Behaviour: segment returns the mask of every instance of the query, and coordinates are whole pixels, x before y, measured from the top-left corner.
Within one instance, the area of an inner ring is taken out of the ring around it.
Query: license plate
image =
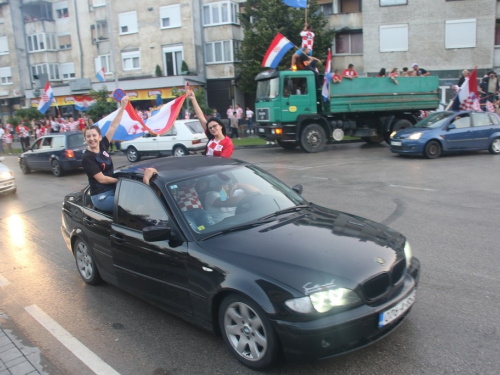
[[[402,142],[398,141],[391,141],[391,145],[394,146],[401,146],[402,144]]]
[[[396,305],[389,309],[379,315],[379,329],[390,323],[405,313],[413,304],[415,302],[416,290],[413,290],[410,295]]]
[[[261,133],[265,133],[265,129],[263,128],[259,128],[259,132]]]

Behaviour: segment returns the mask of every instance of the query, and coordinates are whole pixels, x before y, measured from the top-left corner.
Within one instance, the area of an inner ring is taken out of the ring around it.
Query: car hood
[[[247,230],[217,236],[201,242],[202,247],[211,252],[222,260],[283,283],[305,294],[314,286],[330,286],[332,282],[337,286],[354,289],[361,283],[384,271],[388,272],[397,260],[404,258],[405,236],[381,224],[359,217],[313,205],[312,207],[288,216],[284,215],[272,223]]]
[[[420,133],[418,132],[425,133],[430,131],[437,130],[434,128],[406,128],[397,132],[394,138],[406,138],[410,135],[414,133]]]

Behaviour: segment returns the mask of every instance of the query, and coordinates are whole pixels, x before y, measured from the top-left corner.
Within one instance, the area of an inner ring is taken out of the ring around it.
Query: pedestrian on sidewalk
[[[237,137],[239,141],[241,138],[239,137],[238,128],[238,123],[237,112],[235,111],[233,111],[233,115],[230,119],[230,123],[231,133],[230,138]]]
[[[247,129],[247,133],[252,134],[254,133],[253,128],[253,117],[254,113],[247,105],[246,109],[246,113]]]
[[[9,154],[12,154],[12,149],[13,135],[9,132],[6,131],[3,136],[3,141],[5,146],[8,150]]]
[[[3,137],[5,133],[5,130],[3,125],[0,121],[0,154],[3,154],[4,152],[3,141]]]
[[[30,136],[28,127],[26,126],[24,122],[21,122],[16,128],[16,132],[19,138],[22,149],[23,153],[24,152],[28,149],[30,142]]]

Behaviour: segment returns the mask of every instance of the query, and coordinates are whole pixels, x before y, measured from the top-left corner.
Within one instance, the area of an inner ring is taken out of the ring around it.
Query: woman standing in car
[[[88,177],[90,188],[91,199],[95,207],[100,210],[108,212],[113,212],[115,187],[118,179],[111,176],[114,172],[112,160],[108,152],[109,145],[121,121],[126,106],[128,103],[129,99],[126,95],[121,101],[121,105],[116,116],[112,121],[103,139],[100,128],[95,125],[84,130],[84,138],[88,146],[82,158],[82,165]]]
[[[196,114],[202,126],[209,141],[206,147],[206,156],[225,157],[230,158],[233,152],[234,148],[232,141],[226,134],[226,130],[221,120],[214,117],[212,117],[207,120],[204,115],[202,110],[197,102],[194,94],[192,90],[188,90],[187,96],[191,101]]]

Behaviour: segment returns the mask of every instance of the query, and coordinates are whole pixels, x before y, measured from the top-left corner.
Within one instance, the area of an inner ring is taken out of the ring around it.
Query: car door
[[[487,113],[472,113],[471,116],[472,120],[474,137],[475,141],[475,146],[479,149],[488,149],[490,142],[489,138],[496,130],[494,125],[490,117]]]
[[[158,150],[158,142],[160,137],[158,136],[154,136],[148,133],[147,133],[142,136],[142,137],[137,139],[133,142],[136,147],[140,152],[149,153],[153,152]]]
[[[157,225],[167,225],[171,227],[173,232],[179,233],[166,210],[165,201],[160,198],[161,192],[157,189],[157,193],[149,186],[137,181],[122,179],[119,184],[117,192],[117,202],[111,234],[111,244],[113,255],[113,262],[119,286],[155,303],[168,308],[173,308],[191,313],[191,304],[187,274],[187,261],[188,255],[186,242],[178,239],[153,242],[146,242],[143,237],[142,230],[146,227]]]
[[[34,169],[38,169],[38,154],[41,148],[41,145],[43,141],[43,137],[34,141],[29,150],[24,153],[24,158],[29,168]]]
[[[294,122],[297,120],[297,116],[303,114],[311,114],[316,113],[316,96],[314,90],[315,86],[313,81],[315,76],[310,76],[308,81],[308,76],[298,77],[285,77],[283,87],[283,97],[281,119],[282,122]]]
[[[475,147],[474,138],[471,125],[471,121],[470,117],[467,113],[466,115],[458,116],[448,125],[448,129],[444,135],[444,138],[447,150],[459,150],[474,149]],[[450,128],[449,125],[454,125],[454,128]]]
[[[172,153],[172,150],[174,145],[177,141],[178,136],[178,132],[177,125],[176,126],[175,122],[171,129],[165,133],[157,137],[158,139],[158,144],[157,142],[158,149],[161,153],[166,154],[168,155]]]
[[[37,161],[38,169],[51,170],[51,156],[53,152],[52,144],[53,136],[47,136],[42,138],[43,140],[39,150],[35,154]]]

